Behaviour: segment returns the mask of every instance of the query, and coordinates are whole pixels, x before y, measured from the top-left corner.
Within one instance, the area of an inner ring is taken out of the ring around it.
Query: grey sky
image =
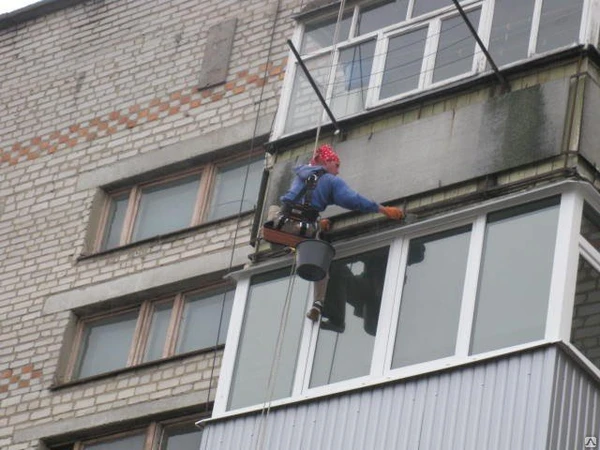
[[[26,6],[40,1],[42,0],[0,0],[0,15]]]

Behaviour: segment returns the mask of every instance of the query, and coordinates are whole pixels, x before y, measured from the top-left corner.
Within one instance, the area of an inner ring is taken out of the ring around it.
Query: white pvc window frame
[[[399,232],[391,230],[374,236],[365,237],[339,246],[337,253],[340,258],[389,245],[390,246],[377,333],[373,350],[370,375],[312,388],[308,388],[318,329],[318,325],[305,321],[291,397],[268,402],[272,406],[338,393],[368,385],[372,385],[482,360],[549,343],[561,341],[565,343],[569,342],[580,243],[579,232],[584,198],[600,210],[600,195],[586,183],[563,182],[552,186],[536,189],[524,194],[516,194],[418,224],[408,226]],[[544,337],[538,340],[477,354],[469,354],[482,253],[488,213],[558,195],[560,199],[555,248],[552,267]],[[404,271],[410,239],[452,229],[469,224],[472,226],[468,252],[468,261],[461,306],[455,351],[453,356],[395,369],[390,369],[400,305]],[[266,407],[266,403],[227,411],[227,403],[252,275],[284,266],[290,261],[280,261],[240,272],[213,412],[214,417],[233,415]],[[600,251],[597,256],[600,269]]]
[[[577,243],[569,248],[568,259],[565,263],[567,267],[565,278],[565,289],[566,293],[558,332],[559,339],[576,355],[581,363],[600,380],[600,369],[595,365],[576,347],[571,342],[572,323],[574,311],[575,297],[579,259],[582,258],[600,273],[600,253],[580,232],[583,214],[584,203],[587,203],[590,207],[596,211],[600,211],[600,195],[594,190],[590,188],[574,199],[573,208],[571,234],[570,238]]]
[[[415,0],[409,0],[406,20],[356,37],[358,18],[362,5],[369,6],[374,3],[363,2],[348,8],[353,14],[349,33],[350,37],[334,46],[325,47],[311,53],[301,55],[304,60],[334,53],[330,70],[329,83],[323,94],[330,105],[335,79],[334,72],[341,50],[371,39],[376,39],[374,59],[367,89],[365,110],[345,116],[349,117],[362,114],[370,110],[411,96],[426,90],[443,86],[488,71],[486,58],[476,43],[471,71],[432,83],[433,69],[438,49],[439,33],[442,20],[456,16],[458,13],[453,5],[416,17],[412,17]],[[418,88],[382,99],[379,98],[389,39],[420,27],[428,27],[428,34]],[[301,129],[285,132],[285,124],[290,106],[293,86],[298,65],[292,52],[290,50],[283,85],[279,110],[273,128],[272,139],[305,131]],[[583,0],[582,13],[579,30],[578,43],[590,43],[597,45],[600,35],[600,0]],[[488,46],[492,28],[495,0],[465,0],[460,3],[466,13],[481,8],[478,33],[484,45]],[[543,0],[535,0],[528,42],[527,58],[509,63],[506,67],[517,65],[530,58],[543,56],[559,49],[553,49],[544,53],[536,53],[537,40]],[[295,30],[291,41],[300,49],[305,25],[301,22]],[[321,111],[321,123],[328,123],[329,119],[325,112]]]

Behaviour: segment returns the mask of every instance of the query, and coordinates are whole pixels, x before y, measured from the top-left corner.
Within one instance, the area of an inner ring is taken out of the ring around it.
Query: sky
[[[42,0],[0,0],[0,15],[26,6],[40,1]]]

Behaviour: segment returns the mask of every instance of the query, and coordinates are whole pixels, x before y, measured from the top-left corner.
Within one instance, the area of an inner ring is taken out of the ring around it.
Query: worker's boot
[[[323,308],[323,305],[322,301],[316,300],[318,301],[314,301],[312,306],[308,311],[305,316],[312,321],[316,323],[319,319]]]

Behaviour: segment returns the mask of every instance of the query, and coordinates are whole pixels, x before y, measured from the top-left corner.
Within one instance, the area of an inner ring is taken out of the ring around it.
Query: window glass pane
[[[471,353],[478,353],[533,341],[544,338],[546,318],[559,208],[557,199],[550,199],[545,201],[521,206],[489,215],[480,273],[479,287],[471,346]]]
[[[584,258],[580,257],[578,269],[574,309],[572,321],[571,340],[574,346],[584,354],[596,367],[600,368],[600,327],[597,325],[600,324],[600,273],[593,268]]]
[[[138,310],[112,317],[91,322],[85,327],[81,347],[79,368],[77,377],[82,378],[117,369],[126,367],[138,315]]]
[[[296,70],[291,94],[290,103],[285,125],[285,133],[316,127],[323,110],[322,106],[317,96],[304,74],[301,68],[296,63]],[[326,86],[330,64],[330,54],[322,56],[304,61],[306,65],[321,93],[326,96]]]
[[[250,211],[256,206],[260,182],[264,164],[262,159],[249,162],[247,160],[219,169],[216,176],[215,185],[207,220],[214,220],[240,213],[240,202],[242,205],[241,212]]]
[[[582,10],[583,0],[543,0],[537,44],[537,53],[540,53],[573,43],[578,41]]]
[[[323,48],[328,47],[333,45],[334,36],[337,19],[337,14],[336,16],[321,22],[306,25],[304,31],[302,43],[300,48],[302,54],[310,53]],[[338,43],[348,39],[352,16],[352,12],[345,13],[339,27],[338,36]]]
[[[188,426],[184,427],[178,426],[180,427],[170,427],[165,430],[163,439],[161,443],[160,450],[199,450],[201,444],[202,430],[195,427]]]
[[[405,20],[407,15],[408,1],[406,0],[387,0],[369,8],[361,9],[361,13],[359,17],[358,26],[358,34],[365,34]]]
[[[146,347],[146,352],[144,357],[144,361],[150,361],[162,358],[169,324],[171,318],[173,302],[163,302],[154,304],[154,308],[152,316],[151,325],[148,337],[148,341]]]
[[[205,293],[186,297],[180,328],[177,353],[183,353],[194,350],[212,347],[216,345],[225,343],[233,300],[234,291],[228,291],[216,294],[207,294]]]
[[[398,325],[391,368],[397,368],[454,355],[460,314],[470,238],[470,226],[426,237],[411,240],[410,245],[402,295]]]
[[[436,56],[433,78],[433,83],[446,79],[471,71],[473,64],[473,57],[476,43],[469,30],[460,16],[456,16],[442,21],[440,38],[438,50]],[[468,18],[476,29],[479,25],[480,9],[467,13]]]
[[[339,59],[336,69],[334,84],[333,95],[331,101],[331,106],[333,113],[336,118],[341,118],[364,110],[373,60],[375,45],[375,41],[370,41],[347,49],[340,51]]]
[[[289,269],[253,279],[246,307],[245,315],[231,387],[228,408],[233,409],[289,396],[291,392],[298,354],[302,328],[309,296],[312,292],[310,283],[297,277],[293,277],[293,289],[288,304],[289,310],[286,314],[284,309],[290,281]],[[269,377],[278,352],[277,375],[271,382]],[[277,339],[281,326],[285,332],[281,339]]]
[[[120,245],[120,240],[128,204],[129,193],[114,197],[111,201],[108,218],[106,224],[106,228],[104,238],[101,249],[105,250],[117,247]]]
[[[427,29],[423,28],[415,31],[391,38],[389,42],[381,89],[379,98],[383,99],[419,88],[419,81],[427,33]]]
[[[499,66],[528,57],[527,55],[535,0],[496,0],[489,47],[488,49],[496,64]]]
[[[311,387],[319,386],[369,374],[376,334],[389,249],[387,247],[355,256],[335,261],[330,267],[330,279],[328,284],[323,315],[328,321],[322,320],[318,336],[310,384]]]
[[[439,9],[447,7],[453,4],[451,0],[415,0],[414,5],[412,16],[416,17],[422,14],[428,13]]]
[[[199,174],[164,184],[143,188],[133,235],[133,241],[139,240],[179,230],[190,226],[198,192],[200,179]]]
[[[595,248],[600,251],[600,214],[592,208],[589,204],[585,203],[584,206],[580,232],[587,241]]]
[[[145,441],[145,433],[137,435],[119,438],[110,441],[94,444],[84,445],[84,450],[143,450]]]

